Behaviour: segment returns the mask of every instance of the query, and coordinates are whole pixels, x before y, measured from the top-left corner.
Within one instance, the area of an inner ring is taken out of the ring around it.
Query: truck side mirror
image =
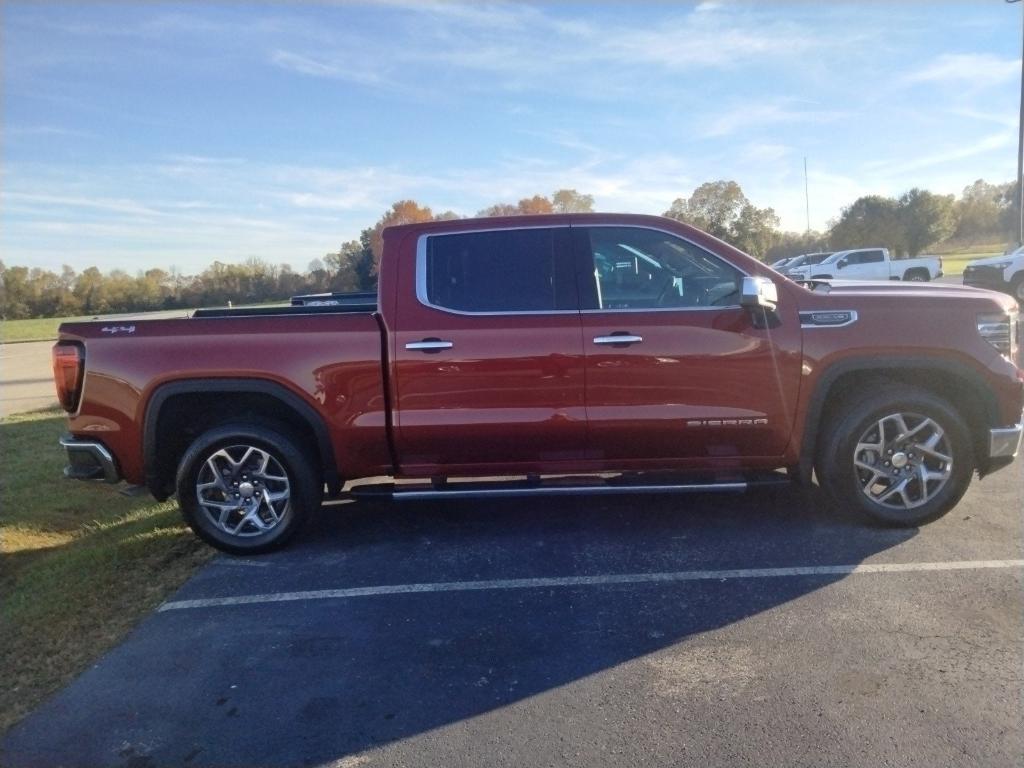
[[[740,305],[749,308],[762,308],[768,310],[773,310],[777,307],[778,297],[777,287],[774,282],[767,278],[746,276],[743,280],[741,290]]]
[[[843,258],[838,261],[837,266],[839,268],[845,268],[849,263],[846,258]]]

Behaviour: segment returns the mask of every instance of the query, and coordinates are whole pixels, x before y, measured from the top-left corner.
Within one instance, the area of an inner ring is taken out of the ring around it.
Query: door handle
[[[622,332],[617,332],[606,336],[598,336],[593,339],[594,344],[628,345],[636,343],[641,343],[644,339],[640,336]]]
[[[445,349],[450,349],[454,347],[453,342],[439,339],[430,338],[408,343],[404,345],[407,350],[420,351],[427,353],[438,352]]]

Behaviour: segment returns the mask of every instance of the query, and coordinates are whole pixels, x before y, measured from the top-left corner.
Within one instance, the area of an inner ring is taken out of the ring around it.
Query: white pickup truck
[[[970,262],[965,268],[963,274],[963,281],[965,285],[1000,291],[1012,295],[1020,304],[1024,306],[1024,245],[1005,255],[978,259]]]
[[[940,257],[924,257],[900,259],[892,259],[887,248],[863,248],[836,252],[819,263],[811,265],[805,265],[792,270],[784,270],[787,276],[795,280],[818,279],[869,280],[898,280],[927,282],[942,276],[942,262]]]

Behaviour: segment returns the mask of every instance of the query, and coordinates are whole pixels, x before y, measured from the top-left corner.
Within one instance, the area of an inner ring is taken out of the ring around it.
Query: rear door
[[[419,235],[416,245],[415,268],[404,264],[400,273],[395,334],[396,448],[403,471],[413,474],[448,474],[498,463],[504,471],[520,466],[525,472],[551,467],[553,462],[582,458],[586,433],[581,325],[569,227],[538,227]]]
[[[633,462],[649,467],[668,460],[717,458],[727,463],[730,458],[782,455],[790,435],[800,376],[800,329],[794,318],[773,328],[755,329],[750,313],[738,305],[743,273],[714,254],[667,231],[631,226],[582,226],[573,229],[578,262],[585,357],[589,456],[621,467]]]

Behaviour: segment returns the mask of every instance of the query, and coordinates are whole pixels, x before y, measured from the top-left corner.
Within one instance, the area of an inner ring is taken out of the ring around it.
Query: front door
[[[502,470],[540,471],[559,461],[581,459],[586,439],[581,326],[569,228],[564,226],[420,235],[416,244],[415,269],[402,269],[394,330],[396,448],[402,471],[408,474],[452,474],[475,471],[489,464],[501,465]]]
[[[782,455],[790,436],[800,376],[800,329],[794,321],[758,330],[748,310],[738,306],[743,273],[708,251],[669,232],[639,227],[586,226],[573,228],[579,271],[585,358],[589,457],[628,467],[630,461],[650,464],[659,460],[714,459]]]

